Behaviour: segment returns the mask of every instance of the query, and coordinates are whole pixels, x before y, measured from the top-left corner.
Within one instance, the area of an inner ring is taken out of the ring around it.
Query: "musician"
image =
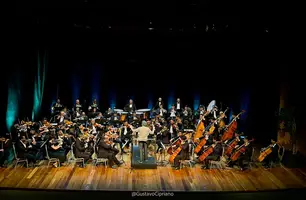
[[[52,112],[53,114],[57,114],[59,112],[61,112],[59,111],[63,109],[63,105],[61,104],[60,99],[57,99],[57,102],[53,104],[52,108]]]
[[[97,109],[98,108],[92,108],[90,112],[89,113],[89,118],[96,118],[98,114]]]
[[[184,160],[189,159],[189,143],[187,141],[187,137],[183,135],[183,136],[180,137],[181,141],[182,139],[181,145],[182,145],[181,149],[182,148],[178,155],[175,157],[174,162],[174,167],[176,170],[180,169],[180,161]]]
[[[131,113],[135,111],[136,111],[136,106],[133,101],[134,100],[130,99],[128,104],[124,107],[124,111]]]
[[[98,106],[97,101],[95,98],[90,106],[89,105],[88,111],[92,111],[95,107],[96,110],[99,110]]]
[[[164,106],[164,103],[161,97],[159,97],[157,102],[156,103],[154,107],[155,110],[159,109],[161,105]]]
[[[104,139],[99,142],[98,149],[98,158],[106,158],[108,159],[108,163],[112,168],[116,168],[122,164],[122,162],[121,162],[116,158],[116,154],[118,154],[119,150],[116,150],[118,149],[112,147],[109,141],[110,138],[108,136],[104,136]]]
[[[68,120],[68,118],[64,111],[61,111],[59,116],[57,118],[57,122],[60,126],[60,124],[64,124],[64,121],[67,120]]]
[[[205,158],[204,163],[202,167],[200,168],[205,169],[209,169],[209,162],[211,161],[215,161],[219,160],[222,155],[223,149],[222,145],[221,143],[217,143],[216,139],[214,137],[212,146],[214,149],[213,153],[206,157],[206,160]]]
[[[114,113],[114,111],[110,108],[108,108],[105,112],[104,116],[107,118],[111,118]]]
[[[140,119],[136,114],[136,112],[133,112],[131,117],[129,119],[129,123],[135,126],[139,126],[140,120]]]
[[[177,133],[179,129],[178,130],[178,126],[175,124],[174,120],[170,120],[170,122],[168,126],[168,129],[171,136],[171,138],[177,137]]]
[[[200,115],[204,115],[205,113],[205,107],[202,105],[200,105],[195,115],[196,115],[197,118],[200,118]]]
[[[27,137],[23,136],[22,136],[19,141],[17,145],[18,153],[18,158],[25,159],[26,159],[30,162],[28,163],[36,163],[37,159],[36,154],[37,151],[33,148],[32,143],[35,144],[35,141],[32,141],[32,142],[25,138]]]
[[[65,155],[69,152],[71,148],[71,144],[73,143],[74,139],[72,135],[64,134],[62,130],[58,130],[58,140],[60,140],[62,144],[61,147],[62,145],[62,147],[65,151]]]
[[[239,134],[239,132],[237,131],[235,131],[234,136],[233,138],[224,142],[226,144],[230,144],[231,143],[235,140],[239,141],[238,142],[237,146],[235,147],[237,148],[244,143],[243,137],[242,139],[241,136],[243,134]]]
[[[148,137],[150,134],[153,135],[155,130],[155,128],[153,125],[153,130],[147,127],[147,123],[146,121],[142,121],[142,126],[136,129],[133,129],[132,127],[133,132],[133,135],[138,133],[138,138],[137,138],[139,143],[140,153],[140,161],[138,162],[142,163],[142,162],[147,160],[148,156],[147,148],[148,144],[147,143]]]
[[[124,149],[123,145],[126,144],[125,147],[129,148],[130,142],[131,144],[132,139],[131,139],[133,131],[127,121],[126,120],[123,124],[123,128],[122,126],[120,131],[121,133],[121,141],[120,146],[122,154],[123,153],[127,153],[124,150]]]
[[[246,149],[244,153],[242,153],[236,161],[232,161],[232,159],[228,164],[229,167],[234,167],[232,166],[237,165],[239,166],[241,171],[244,171],[246,169],[244,163],[245,162],[249,162],[250,159],[252,154],[252,148],[249,141],[247,137],[244,137],[243,142],[243,144],[239,146],[240,147],[235,148],[235,152],[232,153],[232,155],[239,150],[242,146],[243,145],[247,148]]]
[[[177,98],[176,105],[175,103],[175,108],[177,112],[177,113],[181,113],[183,107],[181,102],[180,98]]]
[[[120,118],[120,116],[118,116],[118,113],[114,113],[110,120],[112,125],[117,126],[119,126]]]
[[[80,101],[81,100],[77,99],[73,109],[74,112],[82,112],[82,104],[81,106]]]
[[[276,162],[278,159],[278,153],[280,148],[276,141],[276,139],[271,139],[271,145],[270,143],[269,148],[272,148],[272,153],[271,153],[265,157],[266,158],[262,161],[263,163],[263,167],[268,168],[269,168],[269,167],[271,163],[272,162]]]
[[[57,158],[59,159],[61,164],[65,162],[66,156],[64,148],[62,147],[63,143],[63,141],[57,138],[55,134],[51,134],[49,139],[50,139],[47,145],[48,149],[48,153],[51,158]],[[53,165],[54,167],[58,167],[58,163],[54,163]]]
[[[88,144],[86,144],[86,140],[88,140],[88,137],[84,136],[81,136],[77,138],[75,144],[75,154],[76,158],[84,158],[85,163],[86,162],[90,159],[91,155],[91,152],[86,151],[86,147],[88,147]]]
[[[167,112],[167,110],[163,108],[163,107],[162,103],[156,111],[156,114],[160,116],[159,117],[163,118],[164,117],[166,116]]]
[[[0,167],[4,167],[4,164],[6,160],[8,165],[9,164],[10,164],[13,158],[12,153],[12,142],[9,134],[6,134],[5,137],[1,137],[0,140]]]
[[[191,115],[192,117],[192,112],[191,108],[189,108],[186,104],[182,112],[183,116],[184,119],[188,119],[190,122]]]
[[[175,119],[177,115],[177,112],[174,103],[169,110],[168,114],[169,112],[169,119]]]
[[[102,125],[96,123],[94,119],[93,118],[90,122],[90,125],[88,126],[89,132],[92,132],[90,133],[94,135],[98,134],[98,131],[102,129]]]

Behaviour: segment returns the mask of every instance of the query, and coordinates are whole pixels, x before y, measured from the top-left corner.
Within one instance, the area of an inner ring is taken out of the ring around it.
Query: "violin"
[[[250,143],[251,142],[255,140],[253,139],[251,140],[249,140],[247,144],[245,143],[238,148],[236,150],[232,155],[231,158],[230,156],[231,161],[236,161],[240,156],[240,155],[245,153],[246,149],[246,148]]]
[[[242,111],[233,119],[232,120],[226,127],[226,129],[223,135],[222,136],[221,141],[223,142],[232,138],[234,134],[234,133],[237,129],[238,125],[236,120],[240,118],[238,117],[245,112],[244,110]]]

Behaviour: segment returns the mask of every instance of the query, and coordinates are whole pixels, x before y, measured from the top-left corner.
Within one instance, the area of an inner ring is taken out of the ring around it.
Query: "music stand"
[[[166,148],[162,142],[161,143],[163,147],[162,150],[159,151],[162,153],[157,152],[160,154],[159,157],[159,162],[158,160],[157,165],[162,166],[167,166],[169,163],[170,162],[165,159],[166,155]]]

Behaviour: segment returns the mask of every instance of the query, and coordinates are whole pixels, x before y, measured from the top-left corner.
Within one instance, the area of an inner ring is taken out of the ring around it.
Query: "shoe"
[[[117,169],[118,166],[117,165],[113,165],[112,167],[113,169]]]
[[[175,167],[175,170],[179,170],[180,168],[179,167]]]
[[[208,169],[208,167],[204,166],[202,166],[201,169]]]

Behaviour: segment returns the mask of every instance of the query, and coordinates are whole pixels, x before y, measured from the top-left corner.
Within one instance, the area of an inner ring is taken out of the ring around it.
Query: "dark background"
[[[243,122],[244,131],[248,134],[263,140],[276,135],[276,119],[275,114],[279,105],[279,85],[284,82],[290,89],[290,105],[301,108],[303,98],[296,88],[302,84],[295,66],[297,59],[293,58],[289,42],[283,38],[281,42],[276,38],[288,34],[288,29],[282,29],[278,21],[274,21],[276,15],[271,15],[269,5],[255,5],[249,11],[240,9],[238,4],[219,1],[174,1],[147,3],[137,1],[125,3],[112,1],[113,2],[86,1],[17,1],[15,29],[17,34],[15,51],[13,61],[14,65],[8,69],[8,79],[13,80],[17,78],[22,83],[19,118],[31,117],[33,102],[34,79],[37,69],[37,52],[46,52],[48,56],[46,82],[42,108],[42,117],[48,113],[52,102],[58,96],[65,105],[71,107],[74,102],[74,90],[78,82],[81,102],[91,102],[93,91],[97,92],[100,106],[105,110],[110,104],[110,99],[116,94],[116,108],[122,108],[132,96],[138,108],[147,108],[150,99],[154,105],[158,97],[163,97],[166,102],[171,92],[174,98],[180,97],[184,103],[193,107],[194,96],[200,96],[200,102],[206,106],[213,99],[233,108],[236,113],[241,110],[241,97],[248,91],[251,98]],[[296,114],[302,116],[302,109]],[[213,23],[217,31],[212,30]],[[154,31],[148,31],[151,26]],[[6,110],[5,103],[2,110]]]

